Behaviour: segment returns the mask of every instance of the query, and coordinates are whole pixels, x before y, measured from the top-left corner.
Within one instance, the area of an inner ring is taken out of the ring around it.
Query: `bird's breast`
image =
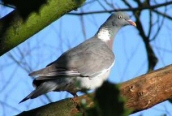
[[[80,88],[91,89],[95,89],[101,86],[104,81],[108,79],[108,78],[110,74],[112,66],[113,68],[114,63],[114,61],[111,66],[109,68],[102,70],[99,74],[95,76],[90,78],[88,77],[84,77],[80,78],[82,77],[77,77],[77,79],[76,79],[80,84]]]

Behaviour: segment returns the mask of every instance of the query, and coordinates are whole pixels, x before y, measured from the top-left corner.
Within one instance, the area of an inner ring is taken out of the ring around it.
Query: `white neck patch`
[[[98,39],[99,39],[105,42],[109,41],[111,38],[110,33],[107,28],[104,28],[100,29],[97,35]]]

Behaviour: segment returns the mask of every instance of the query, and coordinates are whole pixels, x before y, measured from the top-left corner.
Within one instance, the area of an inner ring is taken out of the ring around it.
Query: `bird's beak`
[[[130,24],[136,27],[137,26],[135,22],[130,19],[131,20],[127,20]]]

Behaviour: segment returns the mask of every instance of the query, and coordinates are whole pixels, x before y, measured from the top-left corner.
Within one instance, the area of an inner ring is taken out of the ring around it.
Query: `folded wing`
[[[84,76],[92,77],[100,73],[104,69],[109,68],[114,61],[114,55],[111,49],[106,45],[104,45],[105,43],[98,39],[90,39],[79,46],[74,48],[69,51],[68,51],[63,54],[55,61],[51,63],[45,68],[34,72],[29,75],[38,77],[38,80],[45,79],[55,78],[62,77],[69,77]]]

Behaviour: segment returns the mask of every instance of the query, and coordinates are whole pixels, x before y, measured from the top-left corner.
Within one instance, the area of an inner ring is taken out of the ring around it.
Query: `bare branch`
[[[164,17],[165,17],[170,20],[172,20],[172,17],[167,14],[161,12],[155,9],[153,9],[154,12],[158,14],[163,16]]]
[[[168,2],[164,2],[164,3],[151,6],[146,4],[146,5],[140,7],[132,8],[127,8],[119,9],[111,10],[103,11],[105,10],[101,11],[95,11],[89,12],[75,13],[68,13],[68,15],[87,15],[94,14],[105,13],[109,12],[122,11],[135,11],[149,9],[155,9],[160,7],[165,6],[172,4],[172,1]]]
[[[159,25],[158,25],[156,33],[154,35],[150,40],[151,41],[155,40],[159,33],[163,24],[164,24],[165,18],[164,16],[163,18]],[[166,13],[167,9],[165,6],[165,8],[164,15]],[[159,21],[159,18],[158,19]]]

